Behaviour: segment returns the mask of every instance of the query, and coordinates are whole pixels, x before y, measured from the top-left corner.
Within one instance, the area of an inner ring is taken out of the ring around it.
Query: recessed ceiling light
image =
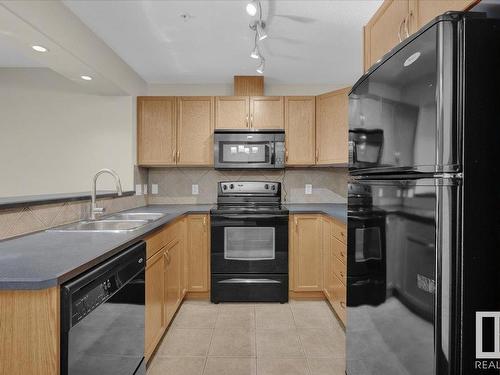
[[[87,75],[81,75],[80,78],[87,81],[91,81],[92,79],[92,77]]]
[[[255,0],[250,2],[249,2],[246,7],[246,12],[251,16],[255,16],[257,12],[257,5]]]
[[[48,49],[47,48],[40,45],[34,45],[33,44],[32,49],[38,52],[48,52]]]

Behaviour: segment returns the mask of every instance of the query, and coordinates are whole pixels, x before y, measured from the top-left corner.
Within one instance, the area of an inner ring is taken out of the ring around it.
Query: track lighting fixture
[[[260,59],[260,63],[257,69],[257,73],[263,74],[265,66],[265,59],[262,55],[260,47],[259,42],[267,38],[268,36],[265,29],[266,25],[262,18],[262,8],[261,4],[259,0],[253,0],[247,4],[246,10],[249,15],[254,16],[258,13],[258,19],[256,19],[251,23],[249,25],[250,29],[255,32],[254,43],[254,47],[249,56],[254,59]]]

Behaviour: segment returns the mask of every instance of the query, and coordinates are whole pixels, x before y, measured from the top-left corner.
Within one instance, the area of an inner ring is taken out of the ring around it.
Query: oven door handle
[[[238,278],[230,278],[232,279],[227,279],[219,281],[218,282],[218,283],[225,284],[251,284],[255,283],[264,284],[280,284],[281,282],[277,280],[265,279],[258,279]]]
[[[282,215],[280,214],[251,214],[247,215],[235,214],[225,214],[223,215],[214,215],[211,217],[218,218],[235,219],[239,220],[250,219],[266,219],[279,218],[288,217],[287,213]]]

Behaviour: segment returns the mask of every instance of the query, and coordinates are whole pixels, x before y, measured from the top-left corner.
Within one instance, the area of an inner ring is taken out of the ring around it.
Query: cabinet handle
[[[340,301],[340,305],[344,310],[346,307],[346,305],[344,301]]]
[[[246,126],[248,129],[250,125],[249,124],[249,117],[247,114],[246,119]]]
[[[402,42],[401,30],[402,26],[406,23],[406,16],[401,22],[398,29],[398,36],[399,42]]]
[[[254,114],[250,115],[250,127],[254,128],[253,127],[253,115]]]
[[[406,38],[408,38],[410,36],[409,31],[409,25],[410,19],[412,15],[412,14],[411,10],[405,18],[404,22],[406,34]]]
[[[286,150],[285,153],[285,161],[288,162],[288,150]]]
[[[203,223],[204,229],[206,232],[207,220],[206,216],[205,215],[203,218]]]
[[[175,148],[172,152],[172,157],[174,164],[176,161],[176,153]]]
[[[180,150],[178,150],[177,153],[177,162],[181,161],[180,160]]]
[[[319,151],[320,150],[316,149],[316,162],[318,162],[319,158]]]
[[[295,226],[295,230],[298,231],[298,221],[296,217],[294,219]]]

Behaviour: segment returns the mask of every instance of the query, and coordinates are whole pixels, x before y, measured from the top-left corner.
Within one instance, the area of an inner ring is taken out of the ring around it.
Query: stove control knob
[[[264,187],[267,191],[269,189],[269,185],[267,184],[265,184]]]
[[[227,185],[225,184],[222,185],[223,189],[223,190],[227,190]]]
[[[234,185],[232,184],[230,184],[230,189],[234,189]]]
[[[272,190],[276,190],[276,185],[272,185]]]

